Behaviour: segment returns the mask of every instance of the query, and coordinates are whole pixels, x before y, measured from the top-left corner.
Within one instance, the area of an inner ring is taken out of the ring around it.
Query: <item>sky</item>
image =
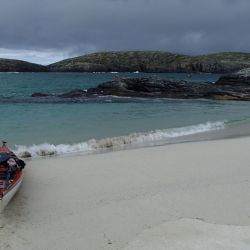
[[[138,50],[157,50],[194,55],[226,51],[235,51],[250,52],[250,34],[249,30],[250,22],[250,0],[244,0],[42,0],[0,0],[0,58],[13,58],[43,64],[47,64],[67,58],[99,51]]]

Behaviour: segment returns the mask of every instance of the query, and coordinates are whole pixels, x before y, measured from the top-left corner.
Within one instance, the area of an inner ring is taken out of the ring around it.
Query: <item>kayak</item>
[[[23,180],[23,174],[24,176],[23,170],[25,166],[25,162],[20,159],[7,147],[6,142],[3,142],[3,146],[1,147],[0,148],[0,213],[2,212],[16,193],[19,189]]]
[[[9,185],[8,184],[5,188],[1,188],[1,187],[5,186],[3,184],[4,180],[0,180],[0,214],[8,204],[13,197],[16,193],[20,187],[23,179],[23,171],[19,169],[15,175],[15,178],[11,181]]]

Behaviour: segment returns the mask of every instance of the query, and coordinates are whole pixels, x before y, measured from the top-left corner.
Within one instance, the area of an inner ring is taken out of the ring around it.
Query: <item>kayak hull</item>
[[[23,180],[23,171],[20,171],[20,172],[17,177],[13,182],[13,183],[8,186],[8,188],[1,193],[0,194],[0,214],[3,211],[13,197],[16,193],[20,187]]]

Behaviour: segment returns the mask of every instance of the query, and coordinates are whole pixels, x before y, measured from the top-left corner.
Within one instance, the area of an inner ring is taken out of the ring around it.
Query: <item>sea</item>
[[[127,78],[144,77],[152,77],[164,79],[174,79],[192,81],[196,81],[202,84],[209,81],[214,83],[220,76],[216,74],[194,74],[190,75],[178,73],[161,73],[157,74],[143,73],[100,73],[96,72],[90,73],[26,73],[12,72],[10,73],[0,73],[0,140],[7,141],[11,148],[20,156],[44,157],[59,155],[82,154],[149,146],[180,142],[188,140],[211,139],[215,135],[219,137],[231,137],[239,135],[250,135],[250,103],[238,101],[220,101],[200,99],[193,100],[131,98],[124,98],[113,96],[77,99],[61,99],[53,97],[45,98],[32,98],[31,94],[35,92],[54,93],[62,93],[76,89],[86,89],[111,80],[115,77]]]

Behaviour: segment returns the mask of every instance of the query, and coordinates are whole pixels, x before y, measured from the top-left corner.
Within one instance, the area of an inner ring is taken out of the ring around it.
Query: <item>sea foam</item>
[[[93,152],[110,149],[121,149],[125,147],[134,146],[138,145],[143,146],[151,145],[158,142],[163,142],[168,143],[169,139],[185,136],[221,129],[225,127],[225,121],[218,121],[216,122],[209,122],[202,124],[193,125],[189,126],[170,129],[164,129],[141,133],[133,133],[125,136],[111,137],[104,138],[99,140],[95,139],[73,144],[60,144],[56,145],[47,143],[36,145],[29,146],[21,145],[16,145],[15,152],[21,157],[29,156],[32,157],[44,156],[59,155],[77,153],[84,153]]]

